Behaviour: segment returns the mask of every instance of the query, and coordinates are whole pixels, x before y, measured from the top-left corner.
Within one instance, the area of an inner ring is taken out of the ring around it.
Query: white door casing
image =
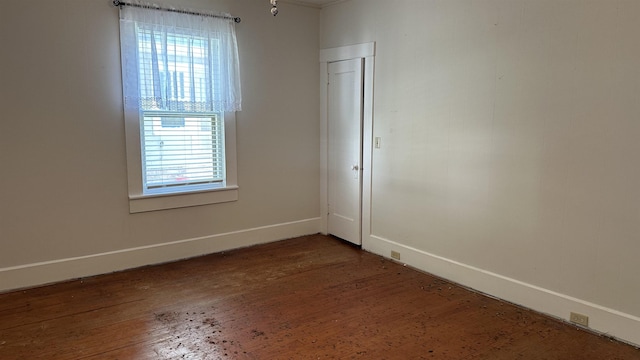
[[[346,60],[360,59],[363,67],[364,84],[363,88],[362,139],[362,165],[360,169],[361,181],[361,222],[359,243],[366,249],[371,235],[371,173],[373,142],[373,102],[375,43],[366,43],[320,50],[320,165],[320,195],[321,233],[329,234],[328,221],[329,216],[328,191],[328,167],[329,145],[328,134],[329,130],[328,123],[328,87],[329,73],[328,68],[330,63]]]
[[[363,85],[362,58],[329,63],[328,70],[328,181],[328,232],[350,242],[361,245],[361,199],[362,179],[361,175],[362,163],[362,119]]]

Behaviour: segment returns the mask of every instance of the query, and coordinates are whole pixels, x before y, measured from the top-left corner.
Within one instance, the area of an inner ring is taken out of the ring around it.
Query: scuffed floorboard
[[[198,359],[493,359],[559,359],[640,359],[640,349],[592,334],[533,312],[493,299],[362,251],[331,237],[315,235],[167,264],[94,277],[0,295],[0,359]]]

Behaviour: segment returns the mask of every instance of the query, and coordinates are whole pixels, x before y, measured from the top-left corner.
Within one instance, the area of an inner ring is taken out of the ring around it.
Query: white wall
[[[107,0],[22,0],[2,3],[0,13],[1,54],[0,66],[0,291],[8,289],[194,255],[317,231],[319,214],[318,45],[318,9],[282,4],[278,18],[271,17],[269,3],[252,0],[214,0],[164,1],[170,4],[196,9],[229,12],[243,19],[237,26],[243,89],[243,111],[237,114],[239,202],[129,215],[120,63],[118,10]]]
[[[592,327],[640,345],[640,239],[640,168],[637,163],[640,152],[640,41],[640,1],[529,0],[352,0],[321,10],[321,49],[376,41],[376,57],[373,135],[382,138],[382,147],[373,151],[371,210],[371,228],[364,238],[364,247],[389,257],[389,250],[400,251],[405,262],[486,292],[567,319],[570,310],[589,314]]]

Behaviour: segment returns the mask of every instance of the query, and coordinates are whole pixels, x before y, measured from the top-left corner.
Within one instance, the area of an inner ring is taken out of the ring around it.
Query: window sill
[[[158,194],[148,195],[130,196],[129,201],[130,213],[137,213],[188,207],[236,201],[238,200],[238,186],[228,186],[223,188],[178,193],[168,194]]]

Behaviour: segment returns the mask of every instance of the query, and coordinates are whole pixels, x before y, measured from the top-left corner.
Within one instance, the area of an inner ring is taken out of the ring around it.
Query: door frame
[[[363,96],[362,151],[362,156],[361,219],[360,244],[371,235],[371,194],[373,135],[373,108],[375,41],[361,44],[324,49],[320,49],[320,181],[321,233],[328,234],[328,94],[328,63],[356,59],[363,59],[363,79],[364,83]]]

